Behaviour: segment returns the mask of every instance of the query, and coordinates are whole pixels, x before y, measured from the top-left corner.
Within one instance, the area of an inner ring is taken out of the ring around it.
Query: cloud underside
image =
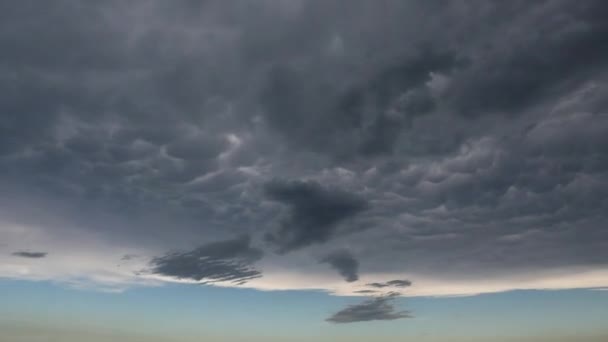
[[[524,289],[607,287],[608,279],[608,85],[608,3],[602,0],[506,1],[398,1],[335,0],[236,2],[149,1],[127,5],[120,2],[80,3],[60,0],[45,3],[7,2],[0,4],[0,269],[0,277],[79,283],[78,278],[117,289],[157,281],[181,281],[265,289],[321,289],[340,295],[384,294],[400,289],[407,295],[458,295]],[[365,303],[384,311],[392,300]],[[358,314],[356,307],[336,318]]]
[[[326,242],[331,238],[339,223],[365,210],[368,205],[367,201],[353,193],[342,190],[325,187],[314,181],[287,181],[274,180],[264,185],[266,196],[272,200],[287,205],[289,209],[286,217],[281,220],[278,231],[266,234],[267,240],[278,246],[280,254],[313,244]]]

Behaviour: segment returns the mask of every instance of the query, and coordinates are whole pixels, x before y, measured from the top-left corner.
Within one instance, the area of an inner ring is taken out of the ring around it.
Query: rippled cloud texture
[[[269,290],[318,289],[339,295],[373,295],[371,299],[338,312],[327,320],[334,323],[410,317],[391,304],[396,290],[405,295],[464,295],[520,289],[608,287],[608,3],[604,1],[370,1],[306,0],[270,1],[83,1],[0,1],[0,277],[54,281],[76,287],[115,291],[137,286],[158,286],[168,282],[188,282]]]

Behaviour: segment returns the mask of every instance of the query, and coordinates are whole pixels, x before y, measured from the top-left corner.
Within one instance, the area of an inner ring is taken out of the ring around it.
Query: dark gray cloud
[[[608,12],[608,5],[600,1],[593,1],[575,4],[561,1],[550,1],[542,4],[532,5],[528,9],[522,8],[515,16],[515,21],[537,31],[534,35],[528,30],[505,32],[506,41],[495,41],[489,44],[486,51],[476,57],[469,70],[463,70],[463,75],[454,75],[453,94],[456,106],[465,115],[481,115],[494,111],[517,115],[524,108],[560,91],[560,87],[572,82],[578,82],[589,77],[605,66],[608,55],[608,25],[603,18]]]
[[[322,79],[317,80],[322,84],[313,84],[305,71],[300,72],[284,66],[274,68],[270,73],[267,88],[264,92],[262,99],[269,124],[287,136],[288,140],[306,148],[333,154],[337,157],[347,157],[353,154],[374,155],[392,152],[393,146],[402,130],[413,117],[427,113],[434,108],[434,100],[425,88],[425,82],[429,81],[431,72],[448,71],[459,63],[451,53],[439,53],[425,49],[392,65],[385,66],[369,79],[353,85],[344,90],[335,90]]]
[[[359,263],[348,250],[342,250],[333,252],[322,258],[320,262],[329,264],[333,268],[339,272],[344,278],[348,282],[356,282],[359,278],[358,273]]]
[[[368,283],[367,286],[377,288],[394,287],[398,287],[402,288],[404,287],[408,287],[412,285],[412,282],[408,280],[393,280],[382,283],[375,282],[373,283]]]
[[[60,0],[51,2],[0,2],[0,203],[1,219],[18,226],[42,227],[51,235],[62,227],[77,227],[96,236],[133,245],[133,251],[182,249],[193,241],[243,234],[268,242],[296,272],[318,262],[318,257],[345,245],[361,264],[361,272],[424,275],[429,277],[480,278],[604,268],[608,260],[608,105],[607,6],[604,0],[500,1],[403,1],[329,0],[234,2],[150,1],[127,4],[117,1],[86,3]],[[251,265],[256,256],[231,255],[206,248],[156,258],[159,273],[190,279],[239,279],[258,275]],[[407,283],[377,283],[386,290]],[[291,254],[287,252],[306,248],[315,250]]]
[[[397,311],[394,306],[393,302],[398,295],[396,294],[388,294],[388,295],[372,298],[358,304],[351,305],[344,309],[339,311],[325,320],[331,323],[350,323],[381,320],[393,320],[407,318],[413,318],[408,311]]]
[[[263,257],[263,252],[250,246],[250,238],[245,236],[229,240],[221,241],[208,244],[187,252],[176,252],[153,258],[150,262],[150,273],[182,279],[201,281],[206,283],[223,282],[231,282],[237,284],[242,284],[252,279],[258,278],[263,275],[251,265]]]
[[[13,252],[12,255],[14,256],[26,258],[37,259],[46,257],[49,254],[46,252],[41,252],[21,251],[16,251],[18,252]]]
[[[316,243],[322,243],[328,241],[334,234],[338,224],[347,219],[352,217],[368,208],[368,202],[356,194],[330,187],[325,187],[315,181],[287,181],[275,180],[265,185],[265,193],[268,198],[283,204],[289,207],[288,215],[282,220],[278,230],[267,235],[268,240],[278,246],[281,253],[304,247]]]

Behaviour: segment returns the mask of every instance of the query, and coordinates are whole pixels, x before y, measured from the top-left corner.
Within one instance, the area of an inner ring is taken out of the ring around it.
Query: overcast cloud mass
[[[608,6],[604,0],[493,1],[309,0],[263,1],[0,1],[0,277],[54,281],[72,286],[118,291],[137,286],[158,286],[171,281],[264,289],[320,289],[336,295],[376,296],[327,318],[333,323],[409,317],[392,306],[393,290],[403,290],[403,295],[464,295],[520,289],[608,287]]]

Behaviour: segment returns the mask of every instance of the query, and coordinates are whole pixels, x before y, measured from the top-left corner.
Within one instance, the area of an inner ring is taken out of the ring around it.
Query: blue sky
[[[605,0],[504,1],[500,0],[163,0],[47,1],[0,1],[0,339],[8,341],[312,341],[605,341],[606,298],[608,281],[608,4]]]
[[[323,321],[326,316],[342,306],[359,302],[359,298],[330,296],[324,293],[297,291],[265,292],[242,289],[226,289],[193,285],[175,285],[153,288],[142,288],[118,294],[68,289],[44,282],[4,281],[0,284],[3,304],[0,314],[5,330],[2,341],[14,341],[5,336],[23,336],[34,331],[66,331],[73,334],[74,341],[89,334],[114,335],[124,339],[154,337],[172,342],[182,337],[184,341],[207,339],[214,341],[238,341],[244,339],[255,341],[304,341],[313,339],[320,341],[360,340],[397,341],[452,341],[490,338],[499,341],[538,341],[574,338],[581,341],[600,341],[608,335],[605,320],[608,315],[608,291],[590,290],[534,291],[516,291],[499,294],[448,298],[414,298],[400,299],[397,304],[415,313],[415,318],[388,322],[369,322],[356,325],[335,325]]]

